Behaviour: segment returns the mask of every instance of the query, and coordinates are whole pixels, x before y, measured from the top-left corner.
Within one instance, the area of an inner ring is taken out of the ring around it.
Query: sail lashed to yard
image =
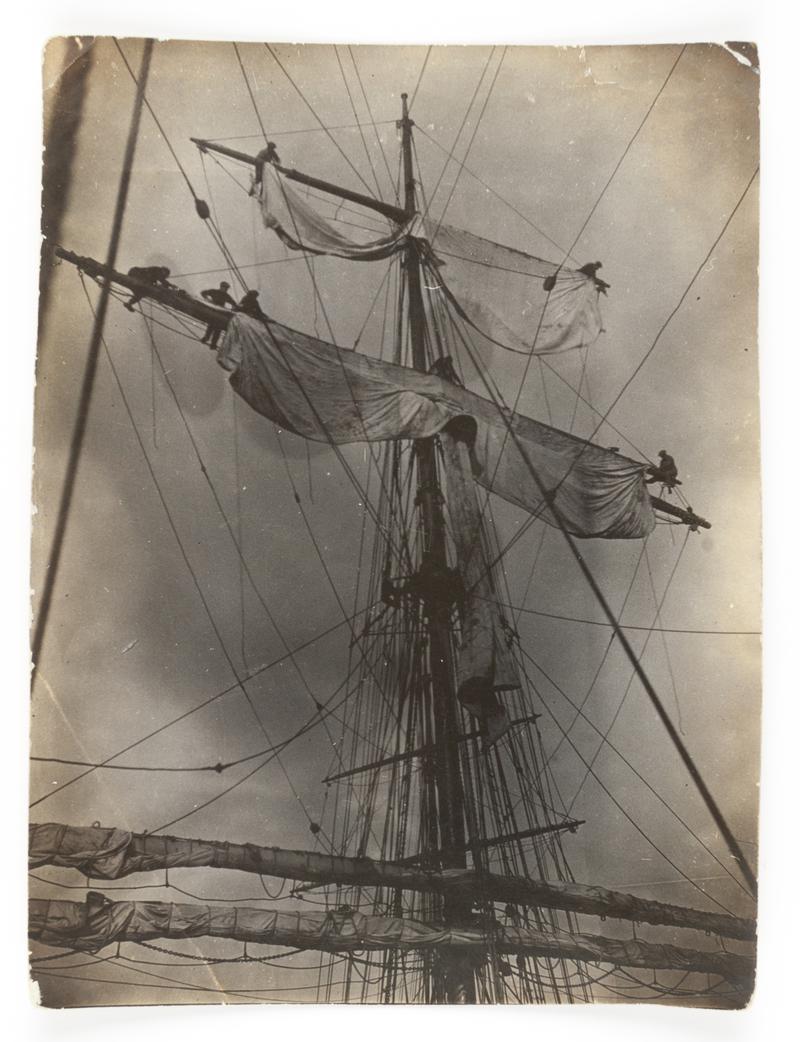
[[[555,524],[540,488],[547,490],[570,534],[585,538],[642,538],[652,531],[655,521],[644,481],[645,465],[518,414],[502,413],[495,404],[462,387],[431,374],[425,374],[329,344],[275,322],[264,323],[240,314],[232,319],[219,352],[219,363],[232,372],[231,383],[235,391],[256,411],[290,431],[311,440],[339,444],[431,437],[457,421],[470,427],[469,451],[473,477],[478,483],[508,501]]]
[[[450,948],[483,952],[490,944],[496,953],[580,959],[637,967],[664,967],[691,972],[713,973],[746,986],[753,977],[753,961],[749,957],[727,952],[695,950],[634,940],[618,940],[595,935],[545,931],[534,927],[495,925],[490,935],[481,925],[441,924],[406,918],[363,914],[349,909],[308,912],[287,912],[227,905],[125,901],[111,902],[100,893],[90,891],[84,904],[58,900],[31,900],[29,907],[29,937],[52,946],[94,952],[113,942],[214,937],[335,952],[379,950],[421,951]]]
[[[592,273],[593,265],[582,271],[566,268],[449,225],[416,216],[378,237],[367,231],[343,231],[323,215],[274,166],[265,165],[259,201],[264,224],[290,249],[360,261],[381,260],[413,243],[427,262],[426,291],[430,297],[446,295],[454,302],[471,324],[493,343],[522,354],[550,354],[591,346],[603,330],[598,298],[607,286]]]
[[[628,894],[573,882],[552,882],[531,878],[453,869],[440,873],[414,866],[356,857],[223,841],[129,832],[118,828],[45,823],[29,825],[29,868],[50,865],[78,870],[91,879],[119,879],[134,873],[176,868],[211,867],[305,881],[343,884],[401,886],[409,890],[446,891],[474,883],[496,899],[644,922],[713,931],[730,938],[752,940],[755,936],[755,921],[644,899]]]

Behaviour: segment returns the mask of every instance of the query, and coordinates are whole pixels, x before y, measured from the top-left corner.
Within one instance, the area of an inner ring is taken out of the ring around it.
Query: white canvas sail
[[[404,248],[410,236],[417,240],[421,254],[429,260],[425,289],[430,296],[445,295],[454,301],[469,321],[491,341],[517,353],[556,353],[592,345],[603,331],[598,297],[605,284],[586,272],[563,267],[448,225],[417,216],[384,235],[375,237],[356,229],[344,231],[322,215],[273,165],[265,164],[259,199],[263,222],[288,248],[362,261],[381,260]]]
[[[645,465],[518,414],[506,416],[491,402],[440,377],[397,366],[321,341],[275,322],[264,323],[246,316],[233,317],[219,353],[220,364],[232,371],[231,385],[255,410],[289,430],[308,439],[336,444],[432,437],[458,417],[468,417],[475,430],[470,448],[473,476],[482,485],[503,498],[555,524],[538,486],[548,489],[569,532],[583,538],[644,538],[656,524],[644,481]]]
[[[263,171],[260,195],[260,205],[264,226],[275,232],[287,247],[312,253],[337,256],[351,260],[371,261],[386,258],[404,247],[411,224],[400,225],[385,235],[376,237],[341,231],[314,208],[302,193],[295,188],[271,164],[265,164]]]
[[[424,235],[431,248],[434,263],[427,265],[426,289],[429,295],[443,295],[458,305],[470,323],[493,343],[521,354],[548,354],[592,346],[602,331],[602,319],[598,301],[605,284],[586,272],[557,265],[454,227],[427,220],[424,225]]]

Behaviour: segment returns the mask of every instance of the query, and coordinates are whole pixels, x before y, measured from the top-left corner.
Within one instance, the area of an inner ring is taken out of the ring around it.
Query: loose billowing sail
[[[469,448],[473,476],[484,487],[552,524],[557,524],[539,489],[546,489],[567,529],[578,537],[637,538],[648,535],[656,523],[644,482],[645,465],[518,414],[503,413],[496,404],[437,376],[419,372],[342,349],[272,321],[264,323],[240,314],[232,318],[218,354],[220,364],[232,372],[231,385],[255,410],[290,431],[308,439],[336,444],[431,437],[458,417],[465,417],[472,430]]]
[[[607,286],[594,275],[595,264],[578,271],[563,267],[444,224],[416,216],[387,235],[377,237],[354,230],[340,231],[308,202],[273,165],[264,164],[260,200],[263,222],[290,248],[355,260],[379,260],[404,248],[410,236],[418,241],[421,255],[428,260],[425,286],[429,295],[445,296],[480,333],[497,345],[522,354],[557,353],[594,344],[603,328],[597,297]]]
[[[404,246],[409,225],[398,226],[393,232],[378,238],[341,232],[315,209],[307,201],[271,164],[265,164],[262,177],[260,201],[263,221],[266,227],[274,231],[287,247],[318,254],[327,254],[353,260],[376,260],[387,257]]]
[[[549,354],[592,345],[602,331],[602,321],[598,302],[599,294],[607,286],[594,275],[595,265],[587,265],[586,271],[567,269],[448,225],[425,221],[424,232],[433,254],[432,263],[427,266],[425,284],[428,294],[445,296],[475,328],[495,344],[522,354]]]

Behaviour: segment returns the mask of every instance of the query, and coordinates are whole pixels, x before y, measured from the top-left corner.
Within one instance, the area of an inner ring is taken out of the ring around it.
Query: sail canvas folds
[[[486,569],[481,536],[482,512],[479,507],[472,477],[467,441],[468,429],[462,424],[462,430],[454,433],[446,429],[439,435],[447,479],[446,495],[459,573],[462,577],[465,591],[460,608],[461,634],[457,671],[459,700],[474,715],[483,721],[492,740],[508,727],[508,716],[494,693],[522,687],[518,672],[503,629],[491,571]]]
[[[755,920],[678,906],[573,882],[556,882],[463,869],[448,869],[440,873],[392,862],[275,847],[206,839],[191,839],[161,834],[133,833],[110,827],[71,826],[55,823],[29,824],[29,868],[47,865],[76,869],[91,879],[119,879],[133,873],[175,868],[211,867],[313,882],[333,882],[351,885],[397,887],[428,892],[440,892],[476,884],[487,897],[590,914],[711,931],[736,939],[754,939]]]
[[[260,202],[264,225],[275,232],[287,247],[354,260],[379,260],[399,251],[413,236],[421,252],[429,261],[425,286],[429,296],[446,295],[478,331],[495,343],[522,354],[548,354],[592,345],[603,329],[598,299],[602,283],[586,272],[563,267],[446,224],[417,216],[383,236],[374,237],[349,227],[343,232],[324,216],[271,164],[264,165]]]
[[[372,237],[354,234],[341,232],[315,209],[271,164],[265,164],[263,171],[260,200],[263,224],[274,231],[285,245],[292,249],[336,256],[352,260],[376,260],[387,257],[405,245],[409,225],[403,225],[384,236]]]
[[[335,952],[395,949],[405,951],[447,949],[482,951],[489,947],[501,953],[609,962],[618,966],[658,967],[717,974],[730,981],[750,982],[754,969],[752,958],[724,951],[694,950],[636,940],[622,940],[596,935],[542,930],[526,926],[496,925],[490,934],[480,925],[430,923],[416,919],[371,915],[347,909],[312,912],[286,912],[230,905],[127,901],[109,901],[104,895],[90,891],[84,905],[70,901],[33,899],[29,903],[29,937],[52,946],[93,952],[115,942],[212,937]]]
[[[232,319],[218,354],[219,363],[232,372],[231,385],[256,411],[302,437],[335,444],[432,437],[458,417],[466,417],[473,431],[469,449],[473,476],[480,484],[509,501],[556,524],[539,488],[547,490],[569,532],[579,537],[634,538],[645,537],[654,527],[654,516],[644,482],[644,465],[521,415],[501,413],[497,405],[435,375],[425,374],[337,347],[274,322],[265,323],[238,314]]]
[[[131,833],[115,828],[78,828],[52,823],[29,826],[29,844],[28,861],[31,869],[47,864],[76,869],[96,878],[109,879],[117,878],[125,872],[130,858]]]
[[[591,346],[602,332],[602,320],[598,301],[600,290],[606,286],[587,272],[563,267],[445,224],[437,225],[430,220],[425,222],[425,235],[431,247],[434,263],[428,266],[425,284],[429,295],[444,295],[457,305],[472,325],[492,342],[522,354],[548,354]]]

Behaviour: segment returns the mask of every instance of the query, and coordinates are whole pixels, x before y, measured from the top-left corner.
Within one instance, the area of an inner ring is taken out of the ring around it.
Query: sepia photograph
[[[633,1004],[741,1011],[755,990],[761,721],[761,505],[758,323],[760,66],[756,43],[675,42],[580,46],[325,44],[66,35],[49,40],[43,55],[42,241],[34,414],[29,835],[29,970],[38,1003],[47,1008],[209,1004],[532,1005]]]

